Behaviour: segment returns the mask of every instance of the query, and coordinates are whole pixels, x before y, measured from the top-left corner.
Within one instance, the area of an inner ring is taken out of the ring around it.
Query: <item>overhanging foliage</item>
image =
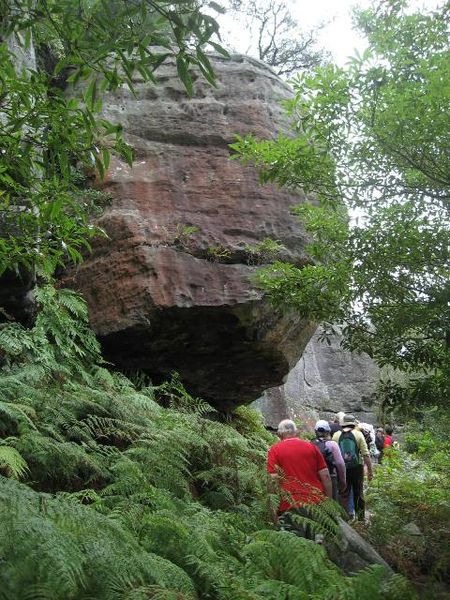
[[[25,268],[49,278],[57,266],[69,261],[82,261],[82,250],[89,247],[89,239],[103,232],[89,224],[89,206],[76,184],[76,169],[83,169],[103,177],[109,165],[111,151],[118,154],[131,165],[133,149],[125,142],[120,125],[99,117],[103,94],[126,84],[132,91],[135,77],[156,84],[156,70],[168,56],[175,56],[179,77],[190,95],[193,83],[189,67],[195,66],[210,83],[214,85],[214,73],[204,50],[206,45],[227,55],[214,38],[219,29],[213,18],[202,13],[194,0],[183,0],[175,4],[161,0],[113,0],[80,0],[0,0],[0,205],[2,234],[0,238],[0,275],[7,269]]]
[[[430,372],[437,369],[445,377],[449,370],[450,315],[449,311],[450,179],[448,115],[450,111],[450,71],[448,33],[448,5],[429,13],[407,11],[407,2],[392,1],[373,3],[372,9],[355,13],[358,26],[367,36],[368,48],[362,55],[353,57],[345,69],[331,65],[317,70],[313,75],[299,75],[293,83],[296,96],[287,106],[295,124],[295,137],[283,136],[273,141],[258,141],[251,136],[240,138],[232,147],[243,160],[253,162],[260,171],[262,180],[304,189],[315,200],[314,204],[295,209],[313,238],[309,248],[312,264],[302,269],[276,264],[261,272],[259,281],[278,306],[289,305],[318,320],[342,323],[346,346],[352,350],[365,351],[382,365],[388,364],[403,370]],[[344,212],[348,210],[351,220],[349,227]]]

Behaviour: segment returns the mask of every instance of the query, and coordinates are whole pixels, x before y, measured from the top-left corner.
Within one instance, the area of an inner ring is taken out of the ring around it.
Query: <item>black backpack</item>
[[[323,438],[318,438],[312,441],[312,442],[320,451],[327,465],[330,475],[334,475],[336,471],[336,468],[332,451],[326,446],[326,442]]]

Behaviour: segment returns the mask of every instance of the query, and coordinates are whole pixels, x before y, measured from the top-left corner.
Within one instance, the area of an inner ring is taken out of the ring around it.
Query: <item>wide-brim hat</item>
[[[342,427],[349,426],[354,426],[357,424],[357,420],[354,415],[350,414],[346,414],[343,419]]]
[[[340,425],[342,426],[344,415],[345,417],[345,413],[344,411],[340,411],[336,413],[336,416]]]

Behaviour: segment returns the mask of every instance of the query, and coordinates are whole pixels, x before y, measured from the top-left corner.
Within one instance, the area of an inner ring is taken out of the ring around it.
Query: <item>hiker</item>
[[[339,413],[338,413],[332,422],[329,422],[330,432],[331,436],[338,431],[342,430],[341,429],[341,426],[339,420]]]
[[[378,464],[381,464],[382,462],[384,452],[385,434],[383,427],[378,427],[376,431],[375,440],[376,448],[377,448],[379,452],[378,459]]]
[[[297,427],[292,420],[287,419],[280,422],[278,428],[279,441],[268,450],[267,469],[273,482],[281,492],[281,499],[278,508],[278,522],[283,529],[290,529],[299,535],[313,539],[312,531],[308,526],[300,526],[295,516],[311,518],[307,506],[320,503],[327,497],[332,498],[332,487],[330,475],[325,461],[319,449],[309,441],[299,439]]]
[[[384,449],[388,448],[393,446],[393,435],[392,437],[393,432],[393,428],[390,426],[386,426],[385,430],[386,434],[384,440]]]
[[[316,440],[312,443],[317,446],[326,462],[330,475],[332,483],[332,498],[337,501],[338,499],[338,492],[344,492],[346,485],[346,470],[344,461],[337,443],[331,440],[330,431],[330,426],[326,420],[318,420],[315,425]]]
[[[363,494],[364,468],[364,463],[367,468],[367,476],[369,481],[373,478],[372,465],[368,448],[362,432],[356,429],[357,422],[353,415],[345,415],[342,426],[342,431],[334,433],[333,440],[338,443],[346,466],[346,487],[344,491],[341,495],[341,500],[343,505],[350,517],[354,516],[349,512],[349,498],[352,491],[356,518],[360,519],[364,519],[365,511],[365,506]]]
[[[373,425],[366,423],[362,423],[360,422],[357,428],[361,431],[364,436],[371,458],[375,458],[379,456],[379,451],[376,446],[375,441],[375,433]]]

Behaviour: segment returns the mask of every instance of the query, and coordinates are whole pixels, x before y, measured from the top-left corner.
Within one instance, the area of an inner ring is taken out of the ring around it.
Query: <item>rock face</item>
[[[386,577],[393,576],[393,571],[386,562],[370,544],[366,541],[348,524],[339,518],[338,520],[340,529],[340,540],[338,544],[327,543],[326,546],[328,557],[343,570],[346,575],[351,575],[356,573],[373,565],[380,565],[384,568]]]
[[[379,379],[379,369],[367,355],[354,354],[342,349],[340,345],[341,339],[336,336],[330,345],[319,341],[320,329],[318,329],[308,344],[300,360],[288,375],[286,383],[282,386],[267,390],[255,405],[264,415],[267,425],[274,427],[284,418],[299,418],[308,426],[312,426],[315,420],[322,418],[332,418],[338,411],[351,412],[362,422],[376,423],[376,417],[370,399]]]
[[[251,281],[256,262],[264,262],[268,256],[248,251],[247,245],[254,246],[269,236],[283,245],[273,258],[288,259],[301,266],[307,259],[303,250],[307,238],[297,219],[290,214],[290,207],[304,198],[259,184],[255,169],[230,159],[229,145],[235,134],[251,132],[259,137],[270,137],[288,127],[279,102],[291,95],[288,87],[261,62],[237,55],[228,60],[217,57],[212,61],[219,81],[215,89],[198,77],[192,99],[188,98],[171,62],[160,69],[158,86],[136,81],[136,98],[124,89],[105,100],[105,115],[113,121],[120,121],[136,153],[133,169],[118,160],[112,162],[104,187],[114,199],[98,223],[109,235],[109,240],[98,241],[86,262],[65,278],[65,283],[81,291],[88,301],[91,322],[102,343],[106,358],[121,369],[144,369],[156,382],[176,369],[189,390],[223,410],[256,399],[264,389],[281,384],[284,376],[296,363],[315,328],[294,314],[275,315]]]

